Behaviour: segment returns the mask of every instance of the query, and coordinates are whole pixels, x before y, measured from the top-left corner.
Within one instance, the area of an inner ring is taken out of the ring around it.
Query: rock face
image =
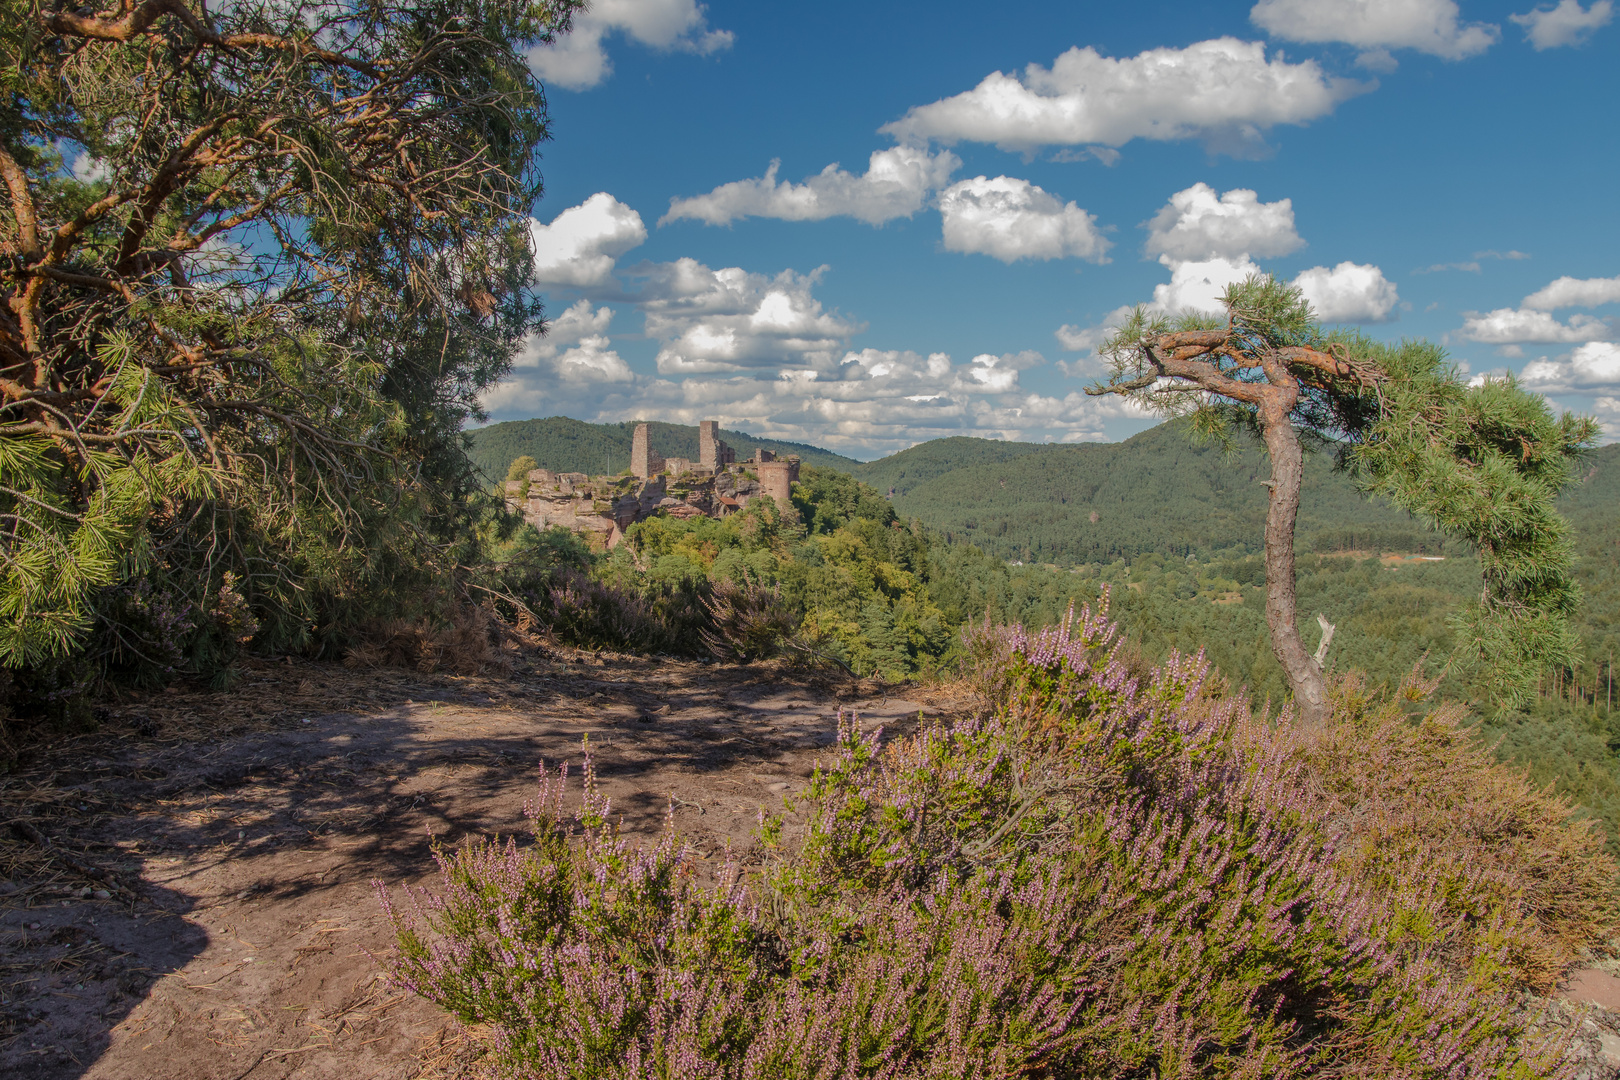
[[[718,423],[705,420],[700,426],[700,461],[695,465],[688,459],[659,457],[652,449],[647,424],[638,425],[633,435],[631,474],[613,477],[533,469],[524,480],[506,482],[506,505],[539,530],[560,526],[581,534],[597,548],[615,548],[631,525],[661,513],[678,518],[701,516],[720,518],[745,507],[755,496],[770,495],[783,512],[792,515],[791,486],[799,477],[799,458],[778,459],[763,448],[744,466],[736,465],[734,450],[718,438]]]

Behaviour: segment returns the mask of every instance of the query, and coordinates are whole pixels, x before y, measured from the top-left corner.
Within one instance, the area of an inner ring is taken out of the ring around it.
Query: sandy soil
[[[397,1078],[455,1074],[474,1048],[436,1007],[388,988],[372,958],[390,942],[371,883],[430,882],[429,834],[452,843],[471,835],[519,831],[539,760],[580,762],[582,737],[589,736],[601,782],[628,830],[652,836],[673,801],[678,829],[705,859],[749,845],[761,806],[777,811],[805,782],[834,736],[839,708],[857,709],[863,727],[907,728],[918,718],[972,707],[951,688],[898,687],[757,666],[748,669],[560,651],[508,678],[465,678],[394,671],[361,673],[298,660],[254,663],[232,692],[164,692],[109,705],[100,731],[35,751],[18,773],[0,778],[0,811],[11,826],[0,843],[0,1073],[23,1080],[281,1080],[285,1078]]]

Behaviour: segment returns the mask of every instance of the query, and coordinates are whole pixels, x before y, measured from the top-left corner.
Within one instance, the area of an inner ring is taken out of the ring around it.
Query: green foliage
[[[1231,550],[1260,551],[1266,508],[1267,461],[1251,438],[1237,433],[1235,453],[1192,440],[1189,420],[1174,420],[1117,443],[1046,447],[957,438],[928,443],[863,467],[855,474],[865,482],[897,487],[894,509],[954,541],[967,541],[1003,559],[1070,566],[1132,558],[1150,552],[1183,557]],[[1366,500],[1349,476],[1335,469],[1330,454],[1312,454],[1308,458],[1298,530],[1303,546],[1318,550],[1363,549],[1441,553],[1457,548],[1384,500]]]
[[[1527,767],[1537,783],[1551,783],[1603,824],[1612,844],[1620,844],[1620,717],[1620,689],[1608,653],[1620,637],[1620,522],[1608,509],[1612,486],[1620,481],[1620,444],[1592,452],[1587,482],[1571,489],[1557,504],[1573,523],[1577,558],[1572,571],[1584,593],[1571,625],[1586,645],[1584,661],[1546,673],[1538,694],[1515,708],[1493,704],[1488,670],[1449,662],[1459,641],[1454,618],[1479,600],[1479,560],[1454,550],[1443,561],[1385,560],[1330,551],[1300,557],[1297,579],[1301,630],[1309,642],[1316,641],[1315,613],[1325,613],[1338,627],[1327,661],[1330,671],[1361,671],[1374,686],[1396,687],[1419,661],[1440,676],[1442,695],[1474,703],[1487,741],[1503,759]],[[1266,640],[1262,564],[1240,549],[1206,558],[1165,559],[1154,554],[1085,567],[1079,574],[1023,568],[1024,575],[1066,580],[1080,596],[1094,596],[1103,584],[1112,589],[1114,612],[1131,647],[1150,660],[1202,650],[1231,683],[1247,685],[1258,699],[1285,700],[1287,684]]]
[[[806,466],[793,493],[793,514],[785,517],[769,498],[752,501],[745,511],[722,519],[654,517],[630,527],[624,543],[603,559],[596,572],[604,583],[647,600],[667,590],[695,596],[714,589],[716,595],[754,583],[778,590],[782,602],[798,621],[797,640],[803,648],[831,655],[857,672],[897,679],[951,665],[960,648],[958,629],[983,615],[1053,621],[1082,593],[1073,579],[1012,567],[968,545],[947,543],[923,528],[899,522],[890,503],[869,487],[842,473]]]
[[[1056,448],[1039,444],[1014,442],[957,436],[928,441],[883,458],[854,467],[853,474],[880,491],[894,490],[898,499],[903,499],[914,490],[930,481],[961,469],[1007,462],[1032,454],[1041,454],[1050,459],[1050,451]]]
[[[1360,340],[1356,352],[1388,371],[1378,419],[1363,431],[1349,459],[1370,492],[1386,496],[1446,535],[1466,542],[1478,553],[1485,590],[1479,600],[1457,615],[1453,623],[1472,659],[1484,666],[1499,699],[1516,705],[1528,700],[1546,669],[1575,662],[1580,644],[1568,620],[1579,604],[1579,588],[1571,573],[1575,556],[1569,525],[1556,510],[1555,498],[1574,481],[1581,453],[1596,441],[1596,422],[1566,413],[1556,419],[1542,396],[1520,391],[1511,378],[1488,379],[1478,386],[1465,385],[1437,347],[1409,341],[1393,347]]]
[[[535,458],[525,455],[514,459],[508,467],[505,478],[507,482],[520,482],[520,487],[517,493],[518,500],[527,499],[530,487],[528,474],[539,467]],[[501,493],[504,498],[505,494],[504,488]]]
[[[204,12],[192,2],[153,7],[154,20],[118,24],[87,10],[67,18],[34,0],[0,0],[0,161],[8,180],[0,221],[9,258],[0,273],[9,315],[0,335],[0,659],[38,701],[104,674],[214,674],[240,647],[242,620],[211,614],[246,604],[261,648],[339,647],[352,628],[379,615],[410,618],[463,590],[491,513],[462,454],[460,429],[541,315],[529,282],[528,213],[541,188],[534,150],[550,135],[543,96],[524,59],[529,47],[568,27],[575,1],[452,0],[428,14],[417,4],[244,3]]]
[[[515,458],[507,468],[505,477],[506,481],[521,481],[526,479],[528,473],[540,467],[535,459],[530,456],[525,455]]]

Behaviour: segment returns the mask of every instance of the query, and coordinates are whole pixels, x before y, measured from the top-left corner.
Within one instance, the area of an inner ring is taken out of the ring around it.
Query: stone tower
[[[713,470],[719,469],[718,452],[719,441],[718,434],[718,423],[714,421],[701,421],[699,427],[699,466]]]
[[[718,421],[701,421],[699,427],[699,466],[717,472],[735,462],[735,451],[719,437]]]
[[[633,435],[631,469],[632,474],[640,479],[646,480],[663,471],[664,460],[651,452],[648,424],[637,424]]]
[[[763,461],[756,464],[762,494],[772,496],[780,510],[790,509],[791,486],[799,477],[799,458],[791,457],[784,460]]]

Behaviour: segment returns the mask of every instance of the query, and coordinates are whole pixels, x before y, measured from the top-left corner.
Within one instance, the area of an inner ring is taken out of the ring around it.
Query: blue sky
[[[1101,369],[1093,347],[1129,305],[1206,309],[1224,284],[1258,268],[1299,284],[1327,322],[1355,325],[1376,337],[1438,339],[1473,377],[1507,369],[1561,407],[1594,414],[1620,438],[1620,27],[1611,0],[1498,3],[1446,0],[1278,0],[1225,4],[741,4],[684,0],[598,0],[569,37],[531,57],[547,87],[556,138],[543,151],[546,196],[535,208],[536,277],[554,323],[485,400],[494,421],[563,414],[590,421],[714,419],[760,435],[806,441],[866,459],[947,434],[1046,442],[1120,439],[1155,422],[1117,401],[1082,394]]]

